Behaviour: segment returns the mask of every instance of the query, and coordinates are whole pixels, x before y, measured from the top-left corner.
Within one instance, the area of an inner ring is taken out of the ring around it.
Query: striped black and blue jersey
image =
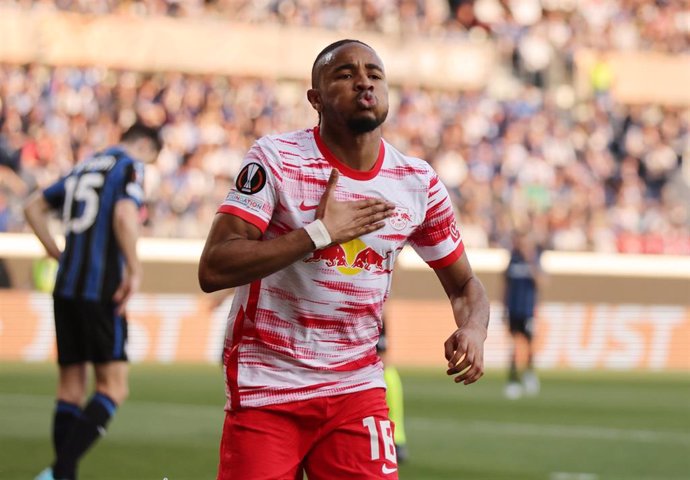
[[[536,280],[532,274],[528,261],[524,258],[520,252],[513,250],[505,274],[505,305],[512,317],[528,319],[534,316],[535,307],[537,299],[537,285]],[[539,262],[540,252],[537,252],[537,262]]]
[[[60,259],[54,294],[64,298],[98,301],[111,299],[121,281],[124,264],[124,258],[116,238],[113,226],[113,216],[116,203],[124,199],[130,199],[140,206],[143,200],[143,179],[144,167],[142,163],[130,157],[120,148],[112,147],[89,158],[77,165],[71,172],[43,191],[44,198],[52,208],[61,212],[65,231],[65,247]]]

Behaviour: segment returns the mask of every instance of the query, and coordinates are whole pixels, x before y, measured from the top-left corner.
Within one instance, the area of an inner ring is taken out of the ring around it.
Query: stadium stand
[[[489,43],[497,53],[499,77],[482,89],[458,91],[398,82],[392,90],[392,112],[384,134],[391,143],[432,163],[455,197],[466,243],[472,247],[505,247],[514,224],[530,222],[550,249],[576,251],[690,254],[690,225],[688,171],[690,113],[686,104],[623,103],[611,94],[612,74],[603,55],[596,54],[586,77],[588,95],[579,95],[574,61],[580,51],[652,51],[672,54],[688,50],[688,11],[680,2],[531,0],[504,2],[496,0],[458,1],[242,1],[159,0],[121,1],[6,1],[20,11],[60,10],[95,15],[224,19],[251,24],[272,24],[392,34],[450,38],[460,42]],[[48,184],[82,155],[111,142],[136,116],[163,129],[165,147],[156,165],[147,171],[147,185],[151,195],[147,236],[203,238],[216,207],[225,194],[242,157],[255,138],[268,132],[310,127],[317,121],[305,98],[305,80],[168,72],[146,72],[92,65],[73,66],[7,62],[0,65],[0,231],[25,231],[18,202],[31,189]]]

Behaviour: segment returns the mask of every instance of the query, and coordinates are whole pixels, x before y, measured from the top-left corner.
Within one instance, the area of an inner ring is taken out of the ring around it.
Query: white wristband
[[[327,246],[332,243],[330,235],[327,229],[321,220],[318,219],[305,226],[304,228],[314,244],[317,250]]]

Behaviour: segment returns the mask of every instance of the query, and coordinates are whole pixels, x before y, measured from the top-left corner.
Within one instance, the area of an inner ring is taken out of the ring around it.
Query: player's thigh
[[[58,364],[62,366],[66,366],[78,364],[86,362],[90,360],[88,351],[85,344],[87,334],[84,330],[84,323],[82,320],[81,313],[75,300],[62,298],[57,296],[53,298],[54,306],[54,317],[58,358]]]
[[[81,405],[85,399],[87,387],[87,367],[86,363],[74,363],[76,364],[59,365],[59,377],[57,391],[57,398],[63,401],[74,404]]]
[[[102,363],[120,361],[127,361],[125,346],[128,334],[127,322],[125,317],[117,314],[117,305],[110,301],[102,301],[98,302],[82,302],[82,317],[88,321],[88,338],[91,360],[95,363]]]
[[[248,408],[226,413],[220,449],[220,460],[217,480],[302,480],[301,459],[303,454],[300,450],[301,436],[299,422],[289,416],[272,413],[268,409],[258,408]]]
[[[396,454],[394,440],[394,424],[388,419],[388,408],[385,402],[385,391],[381,389],[362,391],[359,396],[354,396],[347,402],[336,427],[329,431],[327,435],[320,439],[309,454],[305,462],[305,469],[310,480],[383,479],[391,480],[398,478]]]

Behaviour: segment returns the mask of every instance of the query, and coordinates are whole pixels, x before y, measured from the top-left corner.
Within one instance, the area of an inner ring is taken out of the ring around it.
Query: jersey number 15
[[[100,198],[97,190],[103,186],[104,178],[102,174],[93,172],[77,176],[68,177],[65,181],[65,200],[63,208],[63,218],[66,230],[73,233],[78,234],[84,232],[92,226],[98,213]],[[73,202],[82,202],[84,206],[78,216],[72,217]]]

